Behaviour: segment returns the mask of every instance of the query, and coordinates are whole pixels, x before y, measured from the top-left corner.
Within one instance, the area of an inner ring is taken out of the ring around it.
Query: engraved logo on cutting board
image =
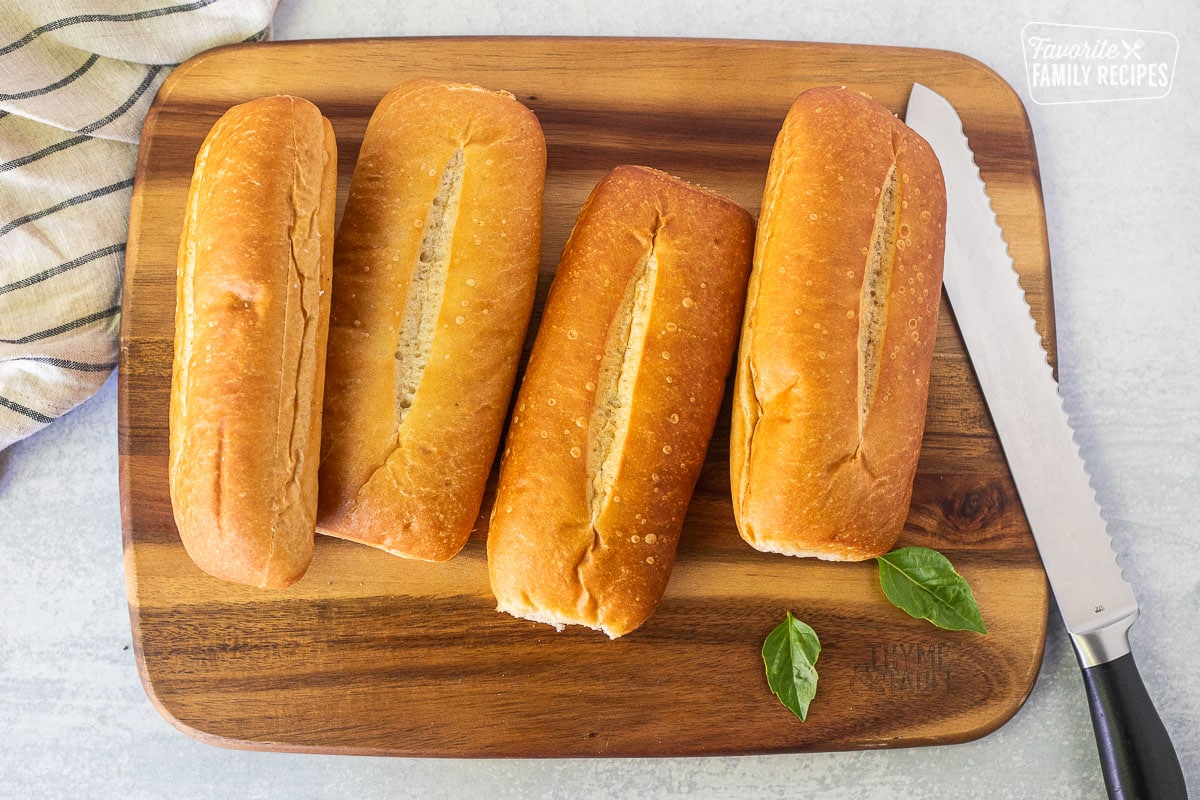
[[[855,666],[851,681],[851,689],[889,694],[946,694],[952,690],[954,674],[953,665],[958,645],[945,642],[928,641],[924,642],[883,642],[871,644],[866,658]]]

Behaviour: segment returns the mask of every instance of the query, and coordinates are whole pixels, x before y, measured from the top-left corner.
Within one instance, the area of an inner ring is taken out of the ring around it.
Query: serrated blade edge
[[[1078,635],[1112,627],[1137,616],[1137,604],[1131,588],[1124,579],[1059,392],[1000,227],[958,115],[949,102],[928,88],[914,83],[905,121],[931,145],[941,163],[947,191],[947,222],[944,285],[985,396],[1059,608],[1069,632]]]

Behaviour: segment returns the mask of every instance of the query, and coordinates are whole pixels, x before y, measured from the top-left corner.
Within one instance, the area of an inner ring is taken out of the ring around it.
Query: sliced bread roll
[[[559,263],[510,426],[488,537],[489,574],[499,611],[553,625],[576,624],[598,629],[615,638],[635,629],[653,612],[667,585],[681,528],[714,426],[735,346],[752,252],[753,220],[747,212],[722,197],[649,168],[626,166],[615,169],[596,186],[581,213]]]
[[[312,103],[297,97],[273,96],[229,108],[208,134],[196,159],[178,255],[174,350],[170,404],[169,484],[175,521],[187,553],[201,569],[221,579],[260,587],[285,588],[303,576],[313,556],[323,387],[336,195],[337,159],[332,126]]]
[[[447,561],[465,545],[476,519],[499,442],[535,293],[539,259],[545,144],[537,119],[510,94],[468,85],[418,79],[398,86],[379,103],[366,131],[336,244],[320,486],[319,532],[369,544],[400,556],[431,561]]]
[[[759,550],[834,560],[864,560],[886,553],[897,540],[907,516],[922,437],[940,299],[946,204],[941,168],[929,145],[879,103],[845,88],[819,88],[802,93],[788,114],[774,147],[763,199],[738,360],[731,426],[730,467],[735,516],[742,538]]]

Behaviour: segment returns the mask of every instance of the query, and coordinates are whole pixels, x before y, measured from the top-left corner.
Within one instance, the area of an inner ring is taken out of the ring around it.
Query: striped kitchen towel
[[[0,4],[0,450],[43,427],[95,393],[116,365],[121,277],[138,136],[149,104],[171,68],[194,54],[217,45],[263,39],[278,0],[3,0]]]

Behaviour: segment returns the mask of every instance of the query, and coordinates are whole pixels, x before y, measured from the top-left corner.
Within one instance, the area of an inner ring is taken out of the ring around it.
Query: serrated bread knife
[[[905,122],[929,142],[941,163],[947,191],[947,220],[944,285],[994,422],[1043,563],[1082,670],[1107,790],[1110,798],[1187,798],[1186,787],[1175,750],[1139,675],[1130,650],[1128,631],[1139,611],[1130,585],[1124,580],[1038,334],[960,120],[950,103],[927,87],[913,85]]]

